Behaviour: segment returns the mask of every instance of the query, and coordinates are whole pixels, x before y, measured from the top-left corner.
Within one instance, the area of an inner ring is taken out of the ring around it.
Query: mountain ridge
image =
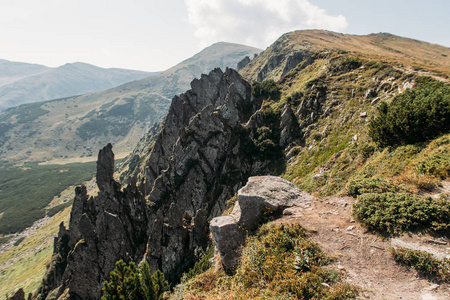
[[[383,60],[395,64],[400,68],[406,65],[414,68],[418,71],[423,68],[435,76],[447,82],[449,81],[448,73],[450,72],[450,48],[425,42],[397,36],[389,33],[381,33],[365,35],[357,35],[345,34],[322,30],[301,30],[287,33],[281,36],[278,40],[262,53],[265,59],[254,60],[241,72],[246,79],[251,80],[256,80],[261,81],[268,76],[273,79],[278,80],[287,73],[280,70],[276,70],[269,67],[270,71],[262,69],[261,62],[267,60],[272,56],[272,60],[277,57],[276,51],[284,51],[287,58],[292,56],[293,62],[296,66],[294,56],[304,54],[315,52],[339,51],[343,54],[350,52],[369,59]]]
[[[130,70],[115,68],[102,68],[89,64],[80,62],[70,63],[54,68],[39,65],[2,60],[0,63],[0,109],[11,107],[26,103],[31,103],[60,98],[83,94],[110,88],[118,85],[154,74],[154,72],[149,72]]]
[[[14,164],[29,161],[48,161],[57,159],[94,157],[95,149],[106,143],[111,142],[115,144],[116,152],[121,155],[128,154],[139,140],[154,123],[159,123],[165,115],[173,96],[182,92],[189,88],[191,80],[216,67],[236,66],[239,61],[246,56],[261,52],[260,50],[252,47],[228,43],[214,44],[194,56],[167,70],[151,76],[114,87],[110,89],[84,95],[24,105],[6,110],[0,114],[0,160],[7,161]]]

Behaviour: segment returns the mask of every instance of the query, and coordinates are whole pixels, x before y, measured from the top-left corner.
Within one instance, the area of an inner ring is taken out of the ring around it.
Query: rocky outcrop
[[[97,183],[100,190],[97,197],[88,197],[85,186],[76,187],[74,200],[68,231],[62,224],[58,236],[55,240],[55,247],[52,261],[38,293],[36,299],[55,299],[65,292],[70,299],[100,299],[100,293],[103,282],[113,268],[116,261],[120,259],[128,260],[140,260],[144,255],[147,238],[146,225],[147,221],[145,200],[140,195],[134,186],[130,185],[127,189],[121,190],[120,184],[114,181],[113,177],[114,155],[112,151],[112,146],[109,144],[100,151],[97,164]]]
[[[298,121],[290,105],[286,104],[283,110],[281,115],[280,130],[280,136],[279,145],[284,149],[296,138],[302,137],[299,131],[299,126]]]
[[[250,116],[261,107],[253,100],[251,87],[236,71],[216,69],[191,83],[192,89],[174,98],[168,113],[149,153],[141,153],[129,174],[134,175],[124,181],[128,184],[124,187],[113,179],[114,155],[110,143],[100,151],[97,166],[97,183],[100,191],[96,197],[88,197],[85,186],[77,187],[68,230],[62,225],[55,246],[54,259],[38,295],[37,299],[55,299],[59,297],[74,299],[99,299],[102,285],[117,260],[136,261],[147,260],[153,270],[160,269],[171,279],[179,278],[184,267],[188,266],[196,248],[207,247],[209,231],[208,221],[219,215],[225,207],[227,199],[234,195],[250,176],[264,171],[271,161],[259,159],[248,150],[252,142],[246,125]]]
[[[112,146],[109,142],[108,145],[102,149],[99,153],[97,163],[97,172],[96,179],[98,187],[102,191],[110,188],[110,186],[114,180],[113,181],[114,167],[114,154],[112,151]]]
[[[265,218],[272,216],[281,216],[285,214],[300,214],[303,209],[309,207],[314,197],[302,191],[290,182],[279,177],[269,176],[259,176],[257,177],[250,177],[247,184],[238,191],[238,196],[237,201],[230,215],[226,216],[217,217],[212,220],[210,226],[216,248],[220,255],[223,267],[228,272],[232,272],[237,266],[237,262],[240,256],[240,249],[244,243],[248,232],[255,228]]]
[[[25,300],[25,294],[23,288],[19,288],[9,295],[6,299],[9,300]]]
[[[270,75],[275,70],[280,69],[281,73],[280,79],[288,73],[299,65],[303,68],[311,64],[313,60],[309,51],[303,50],[301,51],[296,51],[285,54],[271,55],[268,60],[266,64],[262,66],[261,70],[259,70],[257,77],[257,81],[262,81]],[[273,47],[276,48],[276,42]]]
[[[244,68],[251,60],[249,56],[247,56],[244,58],[239,62],[238,62],[237,66],[237,70],[240,70]]]

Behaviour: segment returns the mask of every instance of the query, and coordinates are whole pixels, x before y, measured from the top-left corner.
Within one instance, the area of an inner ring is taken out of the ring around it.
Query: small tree
[[[130,262],[128,266],[122,259],[116,262],[116,268],[110,272],[110,279],[104,282],[102,300],[138,300],[143,299],[154,300],[158,300],[162,299],[163,293],[167,290],[168,284],[164,277],[164,274],[158,270],[152,275],[149,266],[147,262],[143,262],[139,268],[137,268],[135,262]]]

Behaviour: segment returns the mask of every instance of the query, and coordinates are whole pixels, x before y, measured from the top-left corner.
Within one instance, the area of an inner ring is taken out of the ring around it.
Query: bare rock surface
[[[112,151],[112,147],[111,143],[107,143],[109,144],[99,151],[97,163],[97,174],[96,176],[97,180],[97,184],[100,190],[104,190],[111,184],[113,180],[114,168],[114,154]]]
[[[391,247],[396,248],[403,248],[411,250],[422,251],[426,252],[432,255],[437,259],[441,260],[445,258],[450,259],[450,252],[449,250],[445,251],[440,251],[430,246],[420,245],[422,244],[412,242],[408,242],[404,241],[401,239],[397,238],[393,238],[392,240],[391,238]]]
[[[302,191],[288,181],[282,178],[273,176],[258,176],[254,177],[250,177],[246,185],[238,191],[238,196],[237,201],[230,215],[213,218],[210,227],[217,249],[221,257],[222,263],[226,271],[231,272],[237,267],[237,260],[240,254],[239,250],[243,245],[247,236],[247,232],[258,225],[259,222],[269,214],[282,216],[285,212],[289,215],[293,215],[300,216],[303,209],[308,208],[314,199],[314,197]]]

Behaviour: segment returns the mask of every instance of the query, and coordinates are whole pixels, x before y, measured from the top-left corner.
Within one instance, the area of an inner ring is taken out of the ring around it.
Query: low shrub
[[[410,144],[426,141],[450,131],[450,87],[441,82],[436,81],[429,78],[418,78],[416,87],[394,97],[390,104],[382,102],[378,110],[376,117],[369,122],[369,134],[373,141],[382,147]]]
[[[263,97],[278,96],[280,93],[280,87],[278,87],[274,80],[270,79],[268,79],[261,82],[253,82],[252,87],[253,91],[253,95],[256,97]]]
[[[355,197],[367,193],[378,193],[395,192],[399,191],[399,187],[393,184],[382,178],[373,177],[371,178],[365,178],[357,177],[350,181],[349,182],[346,188],[346,194],[350,196]]]
[[[442,230],[446,230],[450,228],[450,203],[444,199],[434,199],[430,197],[423,197],[407,193],[368,193],[357,196],[357,202],[353,204],[353,212],[363,225],[382,234],[397,234],[403,231],[423,229],[430,229],[435,231]]]
[[[420,273],[426,276],[430,276],[440,281],[450,282],[450,259],[445,258],[441,260],[438,259],[429,253],[424,251],[407,249],[399,247],[400,248],[391,248],[391,252],[395,260],[400,263],[414,268]]]
[[[333,300],[356,299],[359,290],[354,286],[347,284],[338,272],[324,267],[331,260],[321,250],[317,244],[308,239],[305,230],[298,224],[284,224],[266,223],[253,235],[248,237],[246,244],[243,248],[241,261],[235,275],[228,276],[223,269],[211,268],[187,282],[180,298],[187,299],[286,299],[324,299]]]

